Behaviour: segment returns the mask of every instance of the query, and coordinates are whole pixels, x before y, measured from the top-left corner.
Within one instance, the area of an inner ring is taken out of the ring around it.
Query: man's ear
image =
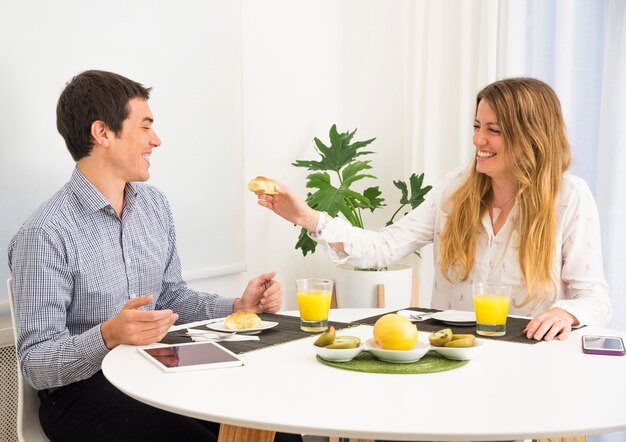
[[[109,147],[110,141],[111,132],[108,127],[102,120],[97,120],[92,123],[91,128],[91,136],[93,137],[95,146],[99,145],[105,147]]]

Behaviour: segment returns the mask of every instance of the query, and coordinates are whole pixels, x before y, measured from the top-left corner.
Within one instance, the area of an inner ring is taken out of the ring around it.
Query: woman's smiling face
[[[502,178],[509,175],[508,168],[504,154],[505,145],[497,118],[493,110],[487,101],[483,99],[478,104],[474,126],[473,144],[476,148],[476,168],[477,172],[483,173],[493,178]]]

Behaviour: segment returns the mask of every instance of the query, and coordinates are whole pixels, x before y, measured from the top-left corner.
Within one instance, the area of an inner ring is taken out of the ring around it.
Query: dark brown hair
[[[110,72],[94,70],[88,70],[74,77],[66,86],[59,98],[57,105],[57,129],[64,139],[67,147],[74,160],[77,161],[90,154],[94,141],[91,135],[91,127],[94,121],[101,121],[119,137],[123,122],[130,114],[129,101],[135,98],[141,98],[148,100],[151,89],[120,75]]]

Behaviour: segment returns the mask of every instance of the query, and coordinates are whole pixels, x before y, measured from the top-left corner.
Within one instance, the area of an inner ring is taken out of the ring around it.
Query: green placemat
[[[460,361],[447,359],[431,350],[417,362],[405,364],[384,362],[379,360],[373,355],[367,351],[363,351],[356,357],[350,361],[346,362],[335,362],[327,361],[317,356],[318,361],[326,365],[342,369],[372,373],[399,374],[415,374],[432,373],[450,370],[466,365],[469,361]]]

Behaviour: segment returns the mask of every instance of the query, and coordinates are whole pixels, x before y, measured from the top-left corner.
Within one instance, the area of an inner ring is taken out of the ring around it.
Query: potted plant
[[[315,148],[321,160],[297,160],[292,165],[306,168],[311,172],[307,177],[306,187],[315,190],[307,194],[306,201],[310,207],[325,212],[334,218],[340,214],[354,226],[364,228],[362,214],[364,210],[374,211],[386,206],[385,201],[378,186],[367,187],[363,192],[355,189],[354,184],[362,180],[377,178],[366,171],[372,170],[371,161],[362,159],[374,152],[363,150],[376,139],[351,142],[357,131],[339,133],[333,124],[329,132],[330,145],[325,145],[319,138],[314,138]],[[376,306],[376,285],[385,284],[387,307],[407,307],[410,299],[412,278],[412,268],[399,264],[380,269],[364,269],[343,265],[336,267],[336,280],[337,300],[339,307],[353,307]],[[409,177],[409,183],[399,180],[392,182],[401,193],[398,209],[393,214],[386,225],[392,224],[396,216],[406,208],[404,214],[418,206],[422,203],[431,186],[423,186],[424,174],[418,175],[414,173]],[[300,249],[304,255],[315,252],[317,243],[308,237],[306,229],[302,229],[295,247]],[[354,287],[359,283],[364,283],[366,288]]]

